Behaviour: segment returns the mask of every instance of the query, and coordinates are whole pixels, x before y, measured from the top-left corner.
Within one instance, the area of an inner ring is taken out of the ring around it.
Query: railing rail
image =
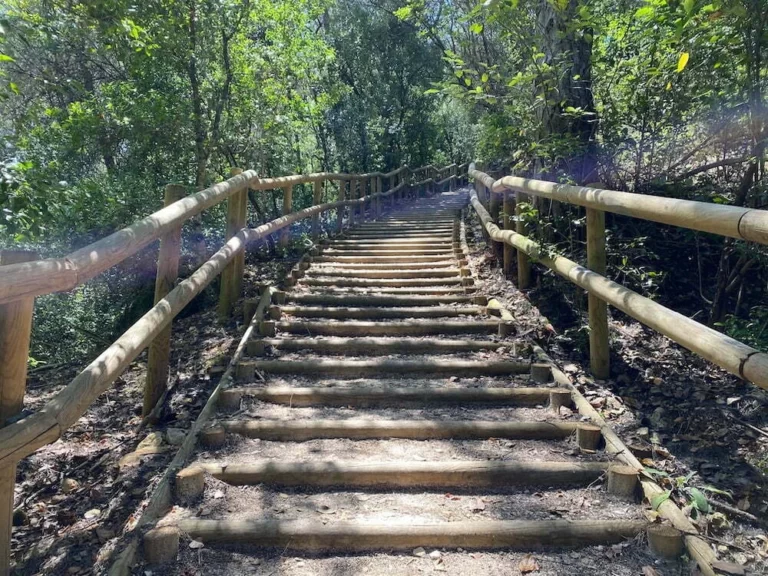
[[[219,306],[220,315],[226,318],[241,291],[244,253],[248,244],[280,231],[303,219],[312,218],[313,237],[317,240],[320,232],[320,213],[337,210],[337,232],[343,232],[344,210],[350,208],[348,224],[366,218],[366,207],[372,217],[379,217],[384,199],[404,199],[412,186],[408,165],[387,173],[349,174],[323,173],[259,179],[254,170],[241,172],[234,168],[232,178],[179,200],[180,187],[171,185],[166,190],[166,207],[102,239],[61,258],[27,261],[31,255],[0,254],[0,358],[13,354],[13,370],[4,370],[0,378],[0,576],[9,572],[11,520],[16,463],[39,448],[58,439],[114,381],[143,350],[151,345],[144,407],[145,417],[162,397],[158,392],[166,388],[171,322],[192,299],[223,273]],[[158,239],[161,244],[154,306],[93,361],[40,410],[25,418],[13,421],[21,410],[26,383],[26,370],[33,301],[35,296],[70,290],[128,258]],[[212,257],[187,278],[170,290],[177,276],[180,230],[184,222],[224,200],[228,200],[227,241]],[[246,193],[249,190],[284,189],[283,216],[255,228],[244,227],[247,213]],[[294,185],[314,182],[313,206],[292,212],[291,193]],[[339,201],[321,204],[322,184],[327,181],[339,181]],[[429,190],[440,185],[431,177],[421,183]],[[456,170],[452,167],[451,188],[456,183]],[[346,182],[350,182],[349,198],[345,199]],[[383,190],[385,179],[388,183],[387,191]]]
[[[605,255],[604,211],[610,212],[762,243],[768,243],[768,211],[707,204],[698,202],[564,185],[509,176],[496,180],[475,168],[473,163],[468,171],[478,187],[499,194],[506,194],[511,190],[587,207],[587,246],[588,268],[561,256],[551,254],[519,230],[501,229],[483,204],[476,191],[471,192],[471,202],[491,240],[513,247],[521,254],[534,259],[587,291],[590,296],[590,352],[593,369],[597,367],[601,377],[607,377],[608,341],[607,316],[599,310],[608,303],[727,371],[764,389],[768,389],[768,355],[689,318],[604,277]],[[603,270],[595,270],[594,259]]]

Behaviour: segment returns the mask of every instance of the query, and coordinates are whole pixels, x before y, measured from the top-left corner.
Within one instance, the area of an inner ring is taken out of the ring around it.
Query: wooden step
[[[384,319],[431,318],[485,315],[486,309],[482,307],[414,307],[410,308],[404,307],[385,307],[381,308],[369,307],[356,308],[348,307],[317,307],[295,306],[282,306],[278,308],[282,314],[298,317],[348,319],[367,319],[371,320]]]
[[[263,484],[289,486],[376,488],[390,490],[416,487],[433,489],[464,488],[505,488],[511,486],[533,486],[545,488],[579,485],[587,485],[598,480],[608,470],[609,462],[576,463],[566,462],[439,461],[427,461],[363,462],[339,460],[313,462],[268,460],[259,462],[222,464],[208,463],[195,464],[189,468],[200,468],[215,478],[232,485],[248,485]]]
[[[575,433],[581,424],[567,421],[535,422],[484,421],[474,420],[376,420],[362,419],[332,420],[315,419],[311,420],[222,420],[202,432],[200,437],[207,446],[216,446],[224,439],[221,432],[268,440],[293,441],[328,438],[369,439],[385,439],[394,438],[420,440],[441,439],[474,439],[503,438],[523,440],[563,440]]]
[[[528,406],[547,405],[552,394],[568,393],[567,389],[526,387],[514,388],[445,388],[434,387],[420,388],[365,387],[343,388],[245,387],[237,387],[222,391],[218,401],[220,405],[229,409],[239,407],[241,399],[245,397],[267,402],[295,406],[310,406],[401,407],[429,405],[478,404],[501,404],[505,406]]]
[[[332,259],[323,258],[322,260],[315,258],[312,263],[311,270],[371,271],[376,270],[383,270],[390,271],[393,267],[391,263],[364,263],[339,261]],[[397,264],[397,270],[413,270],[454,268],[458,275],[457,260],[454,258],[441,261],[428,260],[423,262],[405,262]]]
[[[335,263],[346,265],[375,264],[385,266],[390,266],[393,264],[408,264],[414,266],[428,266],[433,263],[439,263],[448,262],[450,266],[455,266],[457,259],[454,252],[439,255],[413,256],[381,255],[383,256],[372,255],[366,256],[355,253],[351,255],[339,255],[317,256],[312,259],[312,263]]]
[[[183,519],[178,522],[179,530],[193,539],[204,543],[245,544],[261,547],[276,547],[280,549],[313,552],[357,552],[369,550],[412,550],[417,547],[437,548],[537,550],[546,547],[568,548],[619,543],[635,537],[647,528],[648,522],[637,520],[487,520],[426,523],[422,520],[407,517],[401,522],[339,522],[241,519],[219,520]]]
[[[366,269],[344,270],[327,267],[320,267],[312,266],[307,271],[307,276],[314,276],[369,279],[384,279],[401,278],[405,279],[424,278],[460,278],[460,269],[455,268],[439,269],[429,268],[427,264],[426,266],[418,270],[403,270],[398,266],[398,270],[376,270]]]
[[[390,246],[404,246],[419,247],[423,246],[430,247],[444,245],[444,244],[453,245],[453,240],[452,235],[441,236],[417,237],[406,237],[402,238],[396,237],[374,238],[368,239],[364,238],[360,239],[336,239],[325,242],[323,245],[330,246],[363,245],[377,246],[381,245]]]
[[[499,322],[494,320],[487,321],[423,321],[408,321],[393,323],[367,322],[360,321],[342,322],[337,323],[325,322],[279,321],[275,326],[281,332],[293,333],[308,336],[428,336],[454,334],[497,334],[499,329]],[[268,331],[262,331],[262,335],[270,335]]]
[[[376,355],[399,354],[446,354],[496,350],[501,347],[515,346],[515,343],[497,342],[486,340],[453,340],[434,338],[290,338],[286,339],[261,339],[251,340],[247,346],[247,353],[252,356],[263,356],[268,346],[287,352],[309,351],[318,353],[351,355],[358,354]]]
[[[390,262],[407,256],[418,257],[416,260],[424,260],[428,261],[431,259],[440,260],[450,258],[455,258],[455,252],[451,249],[403,249],[399,250],[383,249],[332,249],[326,248],[321,252],[321,256],[334,258],[341,257],[352,257],[356,258],[367,257],[390,257]]]
[[[308,286],[329,286],[352,287],[369,287],[373,288],[382,287],[421,287],[455,285],[464,285],[466,280],[472,280],[469,278],[455,277],[449,278],[402,278],[380,279],[350,278],[345,278],[323,277],[305,277],[300,280],[301,284]]]
[[[443,286],[429,287],[376,287],[372,289],[374,290],[361,287],[349,287],[327,286],[322,287],[322,292],[331,295],[414,295],[425,296],[432,295],[437,296],[460,295],[468,295],[476,292],[476,287],[474,286],[448,287]]]
[[[364,360],[355,360],[314,358],[316,359],[270,360],[241,360],[237,367],[237,376],[239,380],[253,381],[256,370],[268,374],[287,374],[330,375],[339,378],[355,378],[368,376],[397,375],[401,377],[447,376],[466,377],[523,374],[530,373],[530,363],[521,361],[499,361],[483,360],[479,361],[446,359],[393,359],[389,358]]]
[[[347,294],[299,293],[286,293],[286,302],[298,304],[333,306],[435,306],[443,304],[452,304],[471,303],[483,306],[487,304],[487,299],[483,296],[458,295],[450,296],[423,296],[363,294]]]

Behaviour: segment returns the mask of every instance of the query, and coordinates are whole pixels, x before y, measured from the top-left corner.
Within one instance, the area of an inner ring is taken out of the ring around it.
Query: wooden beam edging
[[[275,288],[270,286],[263,292],[257,309],[239,344],[218,384],[187,434],[184,442],[169,465],[151,496],[148,504],[141,514],[135,521],[133,526],[128,527],[126,534],[131,540],[120,553],[108,572],[108,576],[128,576],[134,563],[139,546],[138,530],[155,522],[172,506],[172,481],[177,471],[183,467],[197,444],[197,435],[217,411],[219,394],[233,383],[237,364],[246,350],[247,344],[254,332],[258,332],[258,326],[271,302]]]
[[[589,417],[594,424],[600,427],[606,446],[606,451],[616,456],[622,463],[639,471],[645,470],[643,466],[597,411],[572,383],[569,378],[540,346],[531,340],[533,351],[539,361],[549,364],[555,381],[559,385],[569,389],[575,405],[581,415]],[[667,499],[658,507],[657,512],[664,518],[670,521],[674,527],[684,533],[684,539],[687,551],[696,562],[704,576],[717,576],[712,564],[717,560],[717,556],[706,541],[700,537],[696,528],[671,499]],[[640,482],[645,497],[649,502],[665,492],[650,476],[640,473]]]
[[[496,225],[480,202],[475,191],[470,188],[470,201],[491,238],[512,245],[573,283],[686,348],[729,372],[768,391],[768,355],[691,319],[598,274],[560,255],[549,255],[535,242],[511,230],[502,230]]]
[[[497,194],[511,189],[553,200],[646,220],[768,245],[768,210],[732,206],[669,198],[657,196],[569,185],[512,176],[506,176],[493,182],[490,189]],[[470,172],[478,172],[471,167]]]

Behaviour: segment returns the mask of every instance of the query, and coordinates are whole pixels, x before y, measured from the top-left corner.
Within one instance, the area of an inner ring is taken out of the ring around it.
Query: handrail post
[[[144,386],[142,416],[147,418],[162,397],[167,387],[172,329],[170,324],[154,338],[149,347],[146,378]],[[178,277],[179,264],[181,249],[181,225],[161,238],[158,255],[154,299],[154,305],[164,298],[173,287]],[[183,198],[186,193],[183,186],[176,184],[170,184],[165,187],[164,198],[164,206],[168,206]]]
[[[383,199],[381,195],[383,191],[382,186],[382,177],[377,175],[376,180],[376,190],[379,195],[376,200],[376,219],[379,219],[381,215],[383,206]]]
[[[283,205],[282,212],[284,217],[292,213],[292,191],[293,189],[292,185],[288,185],[283,188]],[[290,238],[290,227],[283,228],[280,238],[280,245],[284,250],[288,246]]]
[[[495,224],[498,224],[499,220],[501,201],[500,194],[494,192],[489,187],[488,192],[490,196],[490,208],[489,212]],[[502,243],[493,241],[492,246],[498,260],[502,255]]]
[[[323,182],[320,180],[315,180],[313,187],[313,206],[316,206],[322,203],[322,186]],[[320,214],[319,213],[312,215],[312,236],[313,242],[317,243],[320,236]]]
[[[239,297],[243,279],[238,280],[238,276],[244,268],[244,251],[241,265],[238,261],[239,254],[228,264],[222,273],[221,278],[218,312],[220,320],[224,322],[229,319],[234,303]],[[226,241],[236,235],[245,225],[246,217],[245,213],[246,205],[243,199],[247,197],[247,188],[245,187],[231,196],[227,201],[227,218]],[[241,168],[231,168],[230,177],[243,173]]]
[[[338,207],[337,212],[337,233],[342,235],[343,231],[343,220],[345,211],[345,207],[343,205]],[[338,187],[338,201],[341,202],[345,201],[345,194],[346,180],[339,180]]]
[[[502,208],[503,214],[503,228],[506,230],[511,230],[513,221],[512,215],[514,210],[514,202],[513,193],[505,190],[503,198],[503,204]],[[515,248],[506,242],[503,245],[503,272],[506,278],[511,275],[513,259]]]
[[[454,164],[451,168],[451,179],[449,183],[449,190],[453,192],[456,188],[456,176],[457,168]]]
[[[517,250],[518,280],[518,289],[525,289],[529,287],[531,274],[531,266],[530,259],[526,253],[521,250]],[[521,204],[528,201],[528,196],[516,190],[515,198],[516,232],[525,236],[527,235],[526,225],[522,217],[522,208]]]
[[[349,182],[349,200],[357,200],[357,182],[355,178],[351,178]],[[349,216],[349,221],[350,227],[354,226],[357,220],[356,215],[358,209],[357,205],[350,205]]]
[[[0,428],[4,426],[8,420],[16,416],[22,411],[25,392],[34,303],[34,297],[26,297],[0,306],[0,384]],[[10,465],[0,470],[0,575],[7,576],[10,572],[12,522],[13,514],[16,465]],[[0,266],[37,260],[37,253],[27,251],[2,251],[0,255]]]
[[[604,379],[609,377],[610,370],[608,320],[607,311],[607,303],[596,296],[589,294],[588,299],[590,350],[590,368],[593,375],[597,378]],[[587,208],[586,212],[587,232],[587,266],[593,271],[604,276],[606,272],[605,219],[605,212],[600,210]]]

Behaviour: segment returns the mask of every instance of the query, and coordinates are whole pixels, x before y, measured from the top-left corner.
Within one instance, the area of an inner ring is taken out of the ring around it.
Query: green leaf
[[[481,77],[481,81],[484,83],[487,83],[489,79],[489,75],[487,73],[483,73]]]
[[[696,1],[694,0],[684,0],[683,5],[686,13],[689,17],[692,14],[695,7]]]
[[[395,11],[394,14],[397,18],[403,21],[408,19],[412,13],[412,6],[404,6]]]
[[[655,12],[654,7],[650,5],[646,5],[638,9],[635,13],[635,18],[641,19],[642,18],[650,18],[654,16]]]
[[[669,473],[653,468],[649,467],[645,467],[643,471],[647,475],[650,477],[658,476],[659,477],[669,477]]]
[[[479,23],[473,23],[470,27],[470,31],[473,33],[477,34],[481,34],[482,33],[484,28],[483,24]]]
[[[667,491],[664,493],[658,495],[652,499],[651,504],[653,510],[655,511],[665,502],[671,497],[671,491]]]
[[[705,495],[698,488],[693,487],[688,489],[688,493],[691,498],[693,506],[698,510],[703,513],[709,512],[710,508],[708,501]]]
[[[5,54],[0,53],[0,62],[11,62],[16,61],[12,57]]]
[[[678,73],[682,72],[685,68],[689,60],[689,53],[687,52],[683,52],[680,56],[677,65],[677,71]]]
[[[716,494],[725,496],[732,500],[733,496],[731,492],[724,490],[719,489],[712,486],[702,486],[702,490]]]

